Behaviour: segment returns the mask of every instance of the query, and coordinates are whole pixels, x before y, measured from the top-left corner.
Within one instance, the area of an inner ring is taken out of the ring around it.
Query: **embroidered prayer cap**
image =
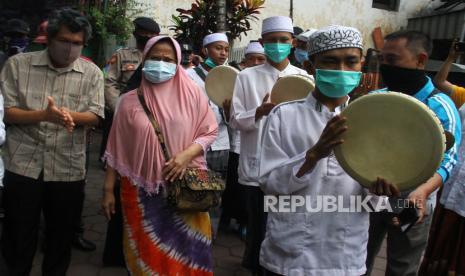
[[[210,44],[216,42],[221,41],[225,42],[229,44],[228,38],[227,38],[226,34],[222,33],[212,33],[214,34],[210,34],[204,37],[203,42],[203,47],[205,47]]]
[[[292,34],[294,33],[292,21],[292,19],[288,17],[284,16],[272,16],[274,17],[269,17],[263,20],[262,26],[262,30],[261,34],[263,35],[267,33],[274,32],[288,32]]]
[[[248,45],[246,49],[245,50],[245,55],[250,54],[264,54],[264,49],[261,44],[257,41],[251,41]]]
[[[312,34],[313,34],[318,30],[316,29],[310,29],[298,35],[297,36],[296,38],[301,41],[305,42],[309,42],[308,41]]]
[[[361,33],[356,28],[336,25],[332,25],[321,29],[312,34],[308,42],[308,49],[309,55],[313,55],[325,51],[343,48],[358,48],[363,49],[363,39]]]

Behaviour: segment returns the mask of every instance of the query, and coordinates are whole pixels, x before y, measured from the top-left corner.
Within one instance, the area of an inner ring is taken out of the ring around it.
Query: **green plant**
[[[105,6],[91,6],[88,11],[89,16],[93,27],[95,38],[103,42],[107,40],[110,36],[114,36],[118,44],[124,44],[130,38],[133,28],[132,18],[137,14],[143,13],[142,4],[138,4],[135,0],[108,0]]]
[[[202,46],[201,44],[204,36],[213,33],[217,31],[218,15],[218,8],[216,0],[196,0],[188,10],[182,9],[176,9],[179,15],[172,15],[172,20],[174,25],[169,28],[176,33],[175,37],[182,42],[190,42],[195,52],[199,53]],[[228,38],[231,40],[238,38],[240,39],[242,34],[246,35],[251,28],[251,20],[258,20],[259,9],[263,8],[264,0],[226,0],[226,25]]]

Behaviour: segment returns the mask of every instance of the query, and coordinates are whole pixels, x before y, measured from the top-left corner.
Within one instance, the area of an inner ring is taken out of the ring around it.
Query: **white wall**
[[[346,25],[358,28],[363,34],[366,48],[373,47],[373,42],[371,36],[372,30],[376,27],[382,27],[383,35],[407,26],[407,19],[429,11],[434,7],[442,3],[438,0],[400,0],[399,12],[395,12],[372,8],[372,0],[294,0],[294,25],[304,29],[311,28],[320,28],[332,24]],[[176,8],[188,9],[193,1],[187,0],[137,0],[147,6],[145,15],[153,17],[159,22],[162,28],[162,33],[169,33],[168,26],[172,25],[171,18],[171,14],[177,14]],[[242,41],[238,42],[234,45],[239,47],[247,44],[249,40],[260,38],[261,20],[264,18],[275,15],[284,15],[289,16],[290,0],[265,0],[265,8],[261,9],[260,20],[252,24],[252,29],[247,36],[243,36]]]

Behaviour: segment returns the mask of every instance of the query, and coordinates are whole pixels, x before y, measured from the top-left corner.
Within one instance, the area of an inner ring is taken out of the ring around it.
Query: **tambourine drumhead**
[[[273,103],[278,104],[285,102],[306,98],[309,93],[314,90],[315,85],[311,78],[304,75],[288,75],[278,79],[278,80],[273,87],[270,97],[270,101]]]
[[[205,87],[207,94],[211,100],[217,105],[221,107],[225,99],[232,99],[236,78],[239,72],[238,70],[230,66],[221,65],[214,68],[209,72],[206,78],[205,83]]]
[[[400,190],[408,190],[424,183],[431,177],[439,167],[445,150],[445,137],[443,128],[438,118],[426,105],[412,97],[395,92],[372,94],[361,97],[349,105],[340,115],[347,118],[347,130],[341,137],[345,142],[336,147],[334,151],[336,157],[343,169],[363,186],[368,187],[379,177],[397,185]]]

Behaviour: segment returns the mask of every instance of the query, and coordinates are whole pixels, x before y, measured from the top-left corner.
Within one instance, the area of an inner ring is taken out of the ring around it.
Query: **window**
[[[399,5],[400,0],[373,0],[372,6],[373,8],[389,10],[390,11],[398,11]]]

